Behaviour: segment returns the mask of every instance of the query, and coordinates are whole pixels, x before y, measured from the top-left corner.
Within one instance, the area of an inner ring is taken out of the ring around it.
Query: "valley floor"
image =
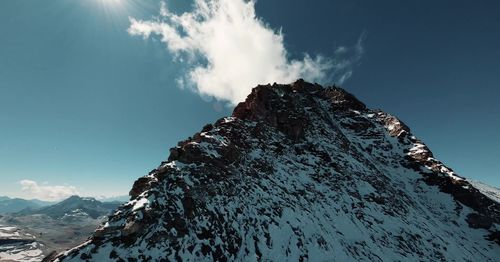
[[[104,221],[104,218],[94,219],[89,218],[67,219],[54,219],[44,215],[12,216],[6,215],[0,217],[0,261],[4,262],[17,261],[24,261],[33,262],[40,261],[47,255],[54,251],[62,251],[77,245],[85,241],[90,234]]]

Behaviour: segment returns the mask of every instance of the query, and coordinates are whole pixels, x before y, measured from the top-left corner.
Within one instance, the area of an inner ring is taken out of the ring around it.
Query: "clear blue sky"
[[[231,113],[231,108],[222,107],[214,100],[203,98],[189,90],[179,88],[176,81],[183,69],[179,61],[172,63],[172,54],[158,41],[130,35],[126,30],[130,25],[128,17],[147,19],[159,13],[159,1],[103,0],[1,0],[0,5],[0,195],[22,196],[20,180],[34,180],[42,186],[74,186],[84,195],[112,195],[127,194],[134,180],[155,167],[168,156],[168,149],[200,129],[203,125]],[[500,186],[500,27],[500,2],[496,1],[395,1],[339,1],[259,0],[256,5],[256,14],[272,28],[282,29],[285,45],[291,57],[300,57],[303,53],[331,55],[340,46],[354,45],[364,31],[366,37],[363,43],[365,52],[353,70],[353,76],[342,85],[372,108],[380,108],[401,118],[433,151],[437,157],[463,176]],[[190,1],[171,0],[166,3],[172,12],[190,11]],[[112,1],[126,1],[117,5]]]

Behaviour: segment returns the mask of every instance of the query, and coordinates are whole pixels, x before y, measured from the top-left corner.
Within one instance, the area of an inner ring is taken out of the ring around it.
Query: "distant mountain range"
[[[124,203],[129,201],[130,200],[130,196],[126,195],[121,195],[123,196],[116,196],[110,197],[102,196],[98,196],[94,197],[99,201],[104,202],[119,202]]]
[[[26,208],[16,213],[17,216],[28,215],[43,214],[55,219],[85,217],[89,217],[93,219],[107,215],[117,208],[122,202],[117,201],[111,202],[102,202],[90,197],[81,197],[76,195],[52,205],[36,208]]]
[[[0,197],[0,214],[11,214],[17,216],[40,214],[44,214],[54,218],[62,218],[65,216],[88,216],[94,219],[100,216],[107,215],[117,207],[128,200],[128,197],[122,196],[107,198],[101,198],[100,200],[90,197],[82,197],[74,195],[60,202],[51,202],[34,199],[29,200],[18,198],[11,198],[3,196]]]
[[[111,214],[124,201],[103,202],[90,197],[72,196],[60,202],[49,202],[37,200],[28,200],[16,198],[0,197],[0,242],[0,261],[41,261],[43,257],[54,251],[58,252],[83,242],[98,225],[106,221],[106,216]],[[120,198],[110,198],[114,200]]]
[[[21,211],[25,209],[37,209],[46,206],[51,205],[56,203],[54,202],[50,202],[38,200],[35,199],[29,200],[18,198],[11,198],[3,196],[0,196],[0,214],[11,213],[15,213]]]

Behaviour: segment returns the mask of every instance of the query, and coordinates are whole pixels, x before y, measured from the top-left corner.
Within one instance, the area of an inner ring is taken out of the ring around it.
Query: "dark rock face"
[[[433,157],[432,152],[419,140],[412,135],[408,126],[387,113],[371,110],[349,93],[337,87],[326,88],[300,80],[290,85],[275,84],[255,87],[249,97],[234,109],[233,115],[206,126],[198,133],[171,149],[169,158],[146,176],[138,179],[131,190],[132,201],[120,207],[96,233],[84,244],[56,257],[55,261],[141,261],[258,260],[321,261],[326,260],[342,261],[365,260],[373,261],[418,260],[496,261],[500,257],[499,238],[499,204],[483,195],[466,181]]]

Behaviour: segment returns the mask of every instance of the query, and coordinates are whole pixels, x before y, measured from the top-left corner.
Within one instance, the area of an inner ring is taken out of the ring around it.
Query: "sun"
[[[105,5],[114,6],[123,4],[124,0],[97,0],[100,1],[102,5]]]
[[[130,0],[93,0],[96,2],[102,7],[107,8],[116,8],[125,6]]]
[[[118,4],[123,1],[120,0],[100,0],[103,2],[111,4]]]
[[[108,16],[116,18],[125,17],[128,21],[128,16],[132,13],[140,13],[147,12],[147,10],[151,10],[153,6],[157,7],[159,5],[157,1],[125,0],[89,0],[85,2],[93,6],[94,8],[99,9],[104,12]]]
[[[127,11],[130,0],[93,0],[95,4],[95,6],[105,12],[107,16],[112,17],[118,17],[122,15]]]

